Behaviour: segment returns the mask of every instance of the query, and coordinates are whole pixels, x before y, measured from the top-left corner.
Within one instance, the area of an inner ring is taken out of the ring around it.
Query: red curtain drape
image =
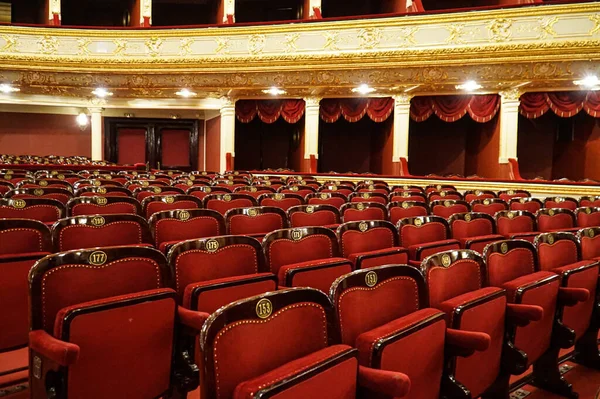
[[[595,91],[574,91],[572,92],[550,92],[546,93],[540,92],[523,94],[520,99],[520,113],[524,116],[530,119],[535,119],[545,114],[548,110],[552,110],[555,114],[561,117],[571,117],[579,113],[582,109],[590,115],[596,118],[600,113],[600,93]]]
[[[257,116],[265,123],[274,123],[281,117],[287,122],[292,124],[298,122],[304,114],[305,108],[304,100],[296,99],[288,99],[284,100],[240,100],[236,102],[236,116],[239,121],[243,123],[249,123]]]
[[[339,120],[342,115],[347,122],[356,122],[360,120],[366,115],[375,122],[382,122],[388,119],[392,113],[394,108],[394,99],[389,98],[355,98],[333,99],[323,99],[320,103],[320,113],[321,119],[327,123],[333,123]]]
[[[460,95],[456,96],[438,96],[416,97],[411,100],[410,117],[417,122],[421,122],[427,120],[433,113],[442,120],[448,122],[453,122],[460,119],[468,113],[473,120],[482,123],[489,121],[496,115],[500,107],[500,103],[498,95]]]

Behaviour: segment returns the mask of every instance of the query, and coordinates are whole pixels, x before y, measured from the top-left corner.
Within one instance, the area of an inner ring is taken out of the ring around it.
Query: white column
[[[139,26],[142,27],[147,27],[151,26],[152,16],[152,0],[141,0],[140,3],[140,13]]]
[[[500,92],[501,99],[500,116],[500,140],[499,163],[503,164],[507,164],[509,159],[512,158],[517,159],[518,127],[518,120],[520,100],[521,93],[516,89]]]
[[[97,161],[103,160],[102,132],[102,116],[103,108],[89,108],[91,115],[91,134],[92,160]]]
[[[312,97],[303,99],[305,100],[305,121],[304,144],[304,159],[310,161],[310,156],[313,155],[318,159],[319,127],[320,115],[320,98]]]
[[[226,154],[230,152],[232,157],[235,157],[235,100],[223,96],[220,111],[221,118],[220,125],[220,171],[221,173],[226,171]]]
[[[222,23],[227,23],[231,22],[231,23],[235,22],[235,0],[224,0],[223,8],[223,18]],[[229,20],[229,16],[231,16],[231,21]]]
[[[316,19],[321,17],[321,15],[316,15],[315,10],[315,9],[318,10],[319,14],[321,13],[321,7],[322,1],[320,0],[308,0],[308,9],[309,7],[308,14],[308,18],[311,19]]]
[[[410,103],[411,96],[404,94],[393,96],[394,100],[394,115],[393,138],[393,162],[400,162],[400,158],[404,158],[408,160],[409,144]]]
[[[48,14],[47,18],[50,25],[60,25],[61,17],[61,0],[48,0]]]

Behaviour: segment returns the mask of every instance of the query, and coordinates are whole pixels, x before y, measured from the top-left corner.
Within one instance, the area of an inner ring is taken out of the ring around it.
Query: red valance
[[[427,120],[433,113],[442,120],[448,122],[453,122],[460,119],[468,113],[475,122],[485,123],[492,119],[498,112],[500,106],[499,95],[457,95],[453,96],[436,96],[416,97],[411,100],[410,114],[411,118],[418,123]]]
[[[388,119],[392,113],[394,108],[394,100],[389,97],[385,98],[355,98],[333,99],[325,99],[320,102],[320,113],[321,119],[327,123],[335,123],[342,115],[347,122],[356,122],[360,120],[366,115],[374,122],[382,122]]]
[[[274,123],[281,117],[287,122],[292,124],[298,122],[304,114],[305,108],[304,100],[294,99],[287,99],[285,100],[240,100],[236,102],[236,116],[239,121],[243,123],[249,123],[258,115],[259,119],[266,123]]]
[[[590,115],[596,118],[600,113],[600,93],[596,91],[574,91],[570,92],[526,93],[521,96],[520,101],[520,113],[524,116],[530,119],[535,119],[545,114],[548,110],[552,110],[555,114],[561,117],[571,117],[579,113],[582,109]]]

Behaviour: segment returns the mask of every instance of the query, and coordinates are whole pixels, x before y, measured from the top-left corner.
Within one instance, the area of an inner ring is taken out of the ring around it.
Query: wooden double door
[[[142,163],[148,164],[152,168],[188,170],[198,170],[198,120],[144,119],[116,118],[109,117],[104,119],[104,152],[106,160],[123,165]]]

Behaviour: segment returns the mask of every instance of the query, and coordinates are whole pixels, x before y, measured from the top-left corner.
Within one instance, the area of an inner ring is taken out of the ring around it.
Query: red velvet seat
[[[600,260],[600,227],[581,228],[577,233],[577,235],[581,248],[581,258],[584,260]]]
[[[336,229],[341,220],[340,210],[336,207],[331,205],[300,205],[288,208],[288,219],[290,223],[290,227],[305,227],[316,226],[333,228],[335,225]]]
[[[544,201],[544,208],[560,208],[569,209],[573,211],[579,206],[578,202],[575,198],[567,197],[547,197]]]
[[[245,235],[254,237],[261,240],[267,233],[284,228],[288,228],[287,214],[278,207],[260,206],[260,207],[240,208],[231,209],[225,214],[226,228],[227,234],[234,235]]]
[[[56,252],[85,248],[131,245],[136,246],[152,244],[152,237],[146,220],[137,215],[129,214],[110,214],[106,215],[94,215],[78,216],[61,219],[53,225],[52,232],[54,248]]]
[[[577,222],[577,226],[581,228],[589,227],[593,227],[600,226],[600,208],[596,207],[580,207],[575,210],[576,218]]]
[[[387,205],[391,223],[395,225],[399,220],[407,217],[422,216],[427,216],[429,213],[429,208],[425,202],[415,201],[405,201],[401,202],[392,202]]]
[[[218,172],[208,171],[193,171],[189,173],[197,178],[206,179],[212,179],[220,174]]]
[[[30,219],[40,221],[47,224],[51,224],[55,222],[66,215],[66,206],[57,200],[41,198],[21,199],[4,199],[0,198],[0,219],[4,218],[11,219]]]
[[[188,190],[189,188],[199,186],[209,186],[208,182],[202,180],[198,180],[190,179],[189,176],[187,177],[178,179],[174,181],[173,180],[172,186],[183,190],[184,192]]]
[[[290,207],[306,204],[303,196],[297,194],[283,193],[276,193],[274,194],[264,194],[259,197],[258,202],[260,206],[276,207],[282,209],[285,213]]]
[[[138,188],[133,191],[133,196],[139,201],[143,204],[143,202],[146,198],[154,196],[169,196],[182,195],[186,192],[183,190],[175,187],[167,186],[152,186],[148,187],[142,187]]]
[[[404,264],[408,262],[408,250],[399,245],[397,232],[393,224],[387,221],[373,220],[371,221],[361,221],[347,222],[339,226],[337,232],[338,239],[342,256],[351,260],[357,269],[361,269],[388,264]]]
[[[224,194],[218,193],[220,194],[210,194],[204,197],[203,202],[203,208],[215,210],[224,215],[230,209],[246,207],[253,207],[258,205],[257,201],[251,196],[243,194],[230,194],[226,193]]]
[[[123,187],[121,183],[117,181],[110,179],[103,178],[97,177],[92,178],[79,180],[73,183],[73,189],[77,190],[88,187],[109,186],[119,187]]]
[[[427,197],[430,204],[435,201],[452,200],[463,200],[463,196],[458,191],[452,190],[443,190],[441,191],[437,191],[429,192]]]
[[[338,185],[334,184],[329,185],[325,184],[320,187],[318,191],[324,193],[339,193],[347,197],[348,196],[354,192],[354,187],[355,186],[342,184]]]
[[[388,265],[354,272],[337,279],[331,289],[331,299],[336,310],[336,322],[341,334],[342,343],[359,349],[359,365],[380,369],[405,373],[411,380],[411,389],[406,398],[437,399],[453,393],[456,398],[461,386],[450,376],[444,374],[446,342],[446,326],[445,315],[442,311],[428,307],[427,289],[423,276],[418,269],[404,265]],[[442,395],[442,386],[445,391]]]
[[[277,192],[285,194],[294,194],[299,195],[304,198],[305,197],[310,194],[316,193],[317,189],[313,187],[304,185],[290,185],[286,187],[280,187],[277,191]]]
[[[148,220],[149,224],[154,240],[154,246],[159,249],[164,253],[167,253],[171,246],[181,241],[223,235],[225,234],[225,221],[223,216],[216,211],[203,209],[187,209],[183,210],[171,210],[156,212]]]
[[[378,387],[379,393],[402,398],[408,390],[410,383],[407,377],[399,373],[388,374],[372,369],[358,367],[357,352],[348,345],[341,345],[333,323],[333,308],[326,295],[316,290],[305,288],[263,294],[237,302],[220,309],[208,319],[200,341],[204,355],[203,381],[206,383],[203,398],[208,399],[226,398],[241,399],[268,397],[283,399],[318,397],[322,398],[355,399],[358,385]]]
[[[394,186],[391,188],[391,192],[404,192],[419,193],[423,193],[424,195],[424,190],[422,187],[414,185],[410,185],[406,184],[407,185],[400,185]]]
[[[360,184],[355,188],[355,192],[358,193],[377,193],[385,195],[386,197],[389,195],[390,191],[389,187],[387,185],[383,184]]]
[[[85,197],[72,198],[67,204],[68,215],[71,216],[94,215],[99,214],[132,214],[141,215],[142,211],[142,208],[140,204],[136,199],[129,197],[115,197],[109,196],[105,197],[99,196],[83,196]]]
[[[29,271],[36,261],[51,253],[52,249],[50,232],[47,226],[40,222],[26,219],[18,220],[0,219],[0,287],[0,317],[3,321],[0,333],[0,390],[11,398],[10,392],[20,392],[28,397],[27,385],[28,375],[28,358],[27,349],[29,325],[28,318],[28,275]]]
[[[443,190],[449,190],[456,191],[456,187],[452,185],[444,184],[436,184],[434,185],[428,185],[425,189],[425,194],[428,195],[432,192],[439,192]]]
[[[600,196],[581,196],[579,200],[579,206],[582,207],[600,207]]]
[[[372,191],[364,191],[362,192],[357,192],[353,193],[348,197],[348,201],[352,203],[359,202],[373,202],[380,203],[384,205],[388,204],[388,199],[387,194],[380,193]]]
[[[143,213],[148,220],[155,212],[170,210],[189,209],[198,209],[202,208],[202,201],[196,197],[190,195],[180,194],[174,195],[163,195],[146,197],[142,202]]]
[[[53,199],[58,201],[66,205],[69,200],[73,198],[73,194],[72,192],[62,188],[23,188],[12,190],[5,194],[5,198],[25,199],[38,198],[44,198]]]
[[[132,192],[127,189],[123,187],[111,186],[89,186],[75,190],[75,196],[78,197],[94,196],[117,197],[132,197]]]
[[[472,212],[460,213],[452,215],[448,220],[451,230],[452,238],[459,240],[462,249],[470,249],[482,254],[484,249],[487,245],[496,241],[503,240],[504,236],[496,234],[496,227],[494,218],[488,214]]]
[[[73,186],[66,181],[57,179],[30,179],[20,181],[15,185],[17,189],[40,188],[44,189],[47,188],[61,188],[71,192],[73,192]]]
[[[171,289],[172,276],[162,253],[150,248],[113,247],[68,252],[46,257],[35,265],[31,272],[31,330],[29,334],[32,362],[30,366],[32,398],[47,398],[47,392],[61,392],[61,397],[98,399],[113,397],[134,398],[154,398],[167,394],[181,377],[188,377],[188,388],[194,388],[198,381],[193,365],[182,366],[185,360],[175,345],[175,322],[177,315],[176,293]]]
[[[485,213],[493,217],[495,216],[496,212],[502,211],[508,209],[508,204],[503,200],[496,198],[486,198],[484,199],[475,199],[470,202],[471,211]]]
[[[265,237],[262,245],[267,265],[272,273],[278,276],[279,286],[290,287],[309,287],[319,289],[326,293],[335,279],[342,275],[352,271],[353,265],[348,259],[340,258],[340,254],[336,234],[328,228],[320,227],[303,227],[299,228],[285,229],[274,231]]]
[[[501,374],[501,359],[504,342],[505,316],[507,302],[505,289],[487,286],[487,273],[485,263],[480,255],[470,250],[459,250],[437,253],[424,260],[421,267],[426,279],[429,290],[429,303],[432,308],[440,309],[445,313],[448,328],[479,333],[482,343],[480,350],[470,357],[458,357],[451,362],[447,371],[469,390],[472,398],[477,398],[491,388]]]
[[[498,194],[498,198],[502,199],[508,202],[512,201],[511,200],[511,199],[516,198],[531,197],[531,195],[528,191],[519,189],[517,190],[509,190],[499,191]]]
[[[274,193],[277,191],[273,188],[268,186],[256,186],[246,186],[236,187],[234,191],[235,193],[239,193],[249,195],[257,199],[260,195],[265,194]]]
[[[576,227],[577,226],[576,219],[574,212],[568,209],[562,208],[542,208],[536,213],[537,227],[540,232],[563,231],[577,230]]]
[[[438,200],[434,201],[429,204],[431,211],[433,215],[442,217],[447,219],[451,216],[456,213],[463,213],[471,211],[469,205],[466,201],[460,200],[453,200],[449,199],[447,200]]]
[[[561,310],[562,322],[575,333],[574,340],[579,340],[586,332],[590,326],[592,313],[598,305],[598,299],[596,295],[600,266],[596,260],[582,260],[580,243],[574,234],[565,232],[543,233],[536,238],[535,243],[538,253],[538,259],[541,270],[553,272],[561,276],[561,286],[569,289],[573,288],[580,291],[581,296],[571,304]],[[598,350],[595,344],[592,348],[588,347],[586,350]],[[596,327],[595,332],[597,338],[598,331]],[[587,291],[587,298],[583,297]]]
[[[537,224],[535,216],[533,213],[526,211],[499,211],[495,216],[497,229],[498,233],[509,239],[523,239],[532,242],[539,233],[537,231]]]
[[[492,199],[496,198],[496,193],[490,190],[467,190],[464,194],[464,200],[470,203],[475,200]]]
[[[335,207],[339,210],[343,204],[347,203],[347,197],[341,193],[333,192],[320,192],[318,193],[310,194],[306,196],[305,200],[308,205],[330,205]]]
[[[424,193],[420,192],[408,191],[394,191],[388,195],[389,202],[417,201],[418,202],[427,202],[427,199]]]
[[[210,194],[224,194],[233,192],[227,188],[222,188],[206,186],[193,186],[186,190],[186,194],[194,196],[202,200]]]
[[[401,219],[397,224],[397,229],[399,233],[399,245],[409,250],[409,258],[413,265],[418,265],[426,257],[435,253],[452,249],[459,249],[460,245],[459,241],[451,238],[450,228],[446,219],[438,216],[419,216]]]
[[[168,187],[170,185],[166,182],[154,180],[144,179],[142,180],[132,180],[126,183],[125,187],[133,193],[136,190],[140,188],[164,187]]]
[[[343,205],[340,210],[343,222],[367,220],[389,220],[388,209],[382,204],[374,202],[356,202],[354,203],[347,203]]]

